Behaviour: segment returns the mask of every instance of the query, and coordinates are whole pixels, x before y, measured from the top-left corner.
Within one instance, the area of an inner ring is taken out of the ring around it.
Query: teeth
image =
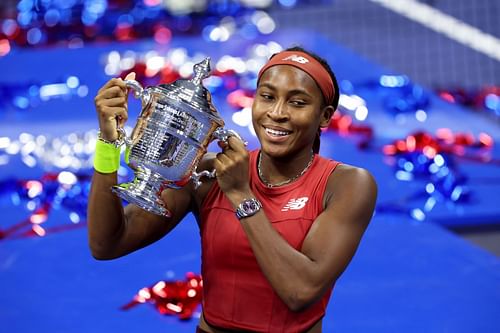
[[[265,128],[266,132],[272,135],[277,136],[284,136],[289,134],[289,132],[275,130],[267,128]]]

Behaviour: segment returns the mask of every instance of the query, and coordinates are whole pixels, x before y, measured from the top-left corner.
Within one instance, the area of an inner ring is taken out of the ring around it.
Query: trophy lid
[[[196,110],[207,113],[208,116],[219,122],[223,122],[222,118],[211,110],[208,98],[208,92],[202,83],[203,79],[209,76],[210,70],[210,57],[208,57],[199,63],[195,64],[193,68],[194,74],[192,78],[188,80],[186,79],[181,79],[169,84],[162,84],[159,86],[169,91],[168,93],[171,98],[179,100],[183,103],[187,104]]]

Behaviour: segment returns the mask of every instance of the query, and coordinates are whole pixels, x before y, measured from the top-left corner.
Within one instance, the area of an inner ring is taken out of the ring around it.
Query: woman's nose
[[[272,119],[276,121],[280,121],[287,120],[288,118],[288,111],[286,105],[286,103],[279,101],[272,106],[268,112],[268,116]]]

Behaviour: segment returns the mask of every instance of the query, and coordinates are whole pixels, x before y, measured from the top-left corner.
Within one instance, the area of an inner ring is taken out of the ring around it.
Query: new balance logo
[[[305,205],[309,199],[308,197],[300,197],[302,198],[292,199],[281,209],[281,211],[298,210],[302,209]]]
[[[304,64],[308,63],[310,61],[306,58],[301,56],[296,55],[292,55],[282,59],[285,60],[289,60],[294,61],[299,63]]]

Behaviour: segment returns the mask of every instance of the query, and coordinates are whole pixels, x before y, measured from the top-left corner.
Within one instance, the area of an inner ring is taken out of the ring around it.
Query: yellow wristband
[[[104,142],[100,139],[96,140],[96,145],[94,159],[94,169],[99,172],[105,174],[109,174],[118,171],[120,164],[120,158],[121,148],[109,143]]]

